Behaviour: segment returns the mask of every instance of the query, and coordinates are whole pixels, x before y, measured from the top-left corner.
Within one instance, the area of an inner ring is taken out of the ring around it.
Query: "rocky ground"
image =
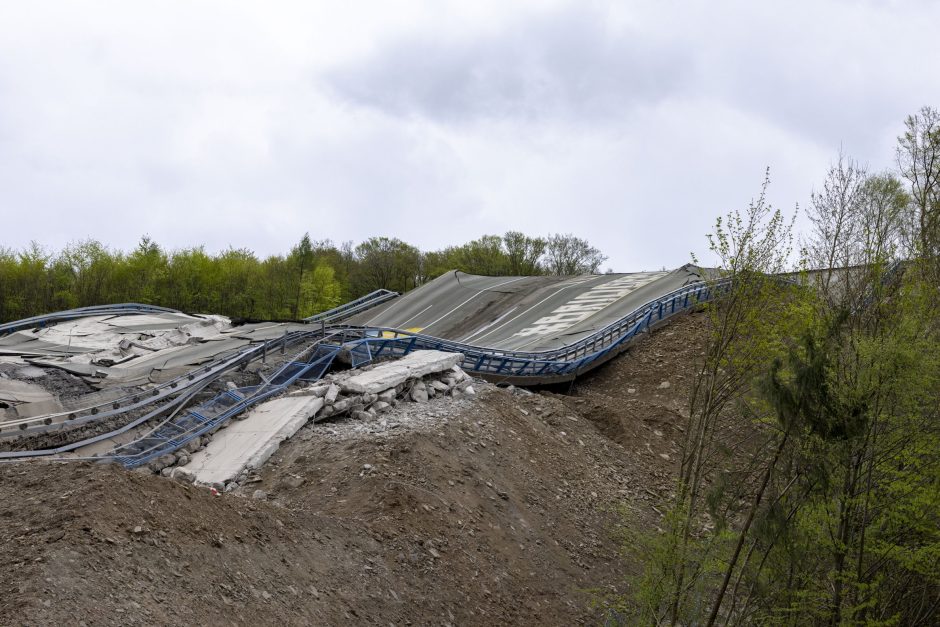
[[[603,620],[602,598],[625,591],[625,577],[639,568],[622,549],[623,525],[655,529],[660,520],[659,503],[672,486],[691,374],[702,349],[703,315],[680,318],[582,382],[535,394],[475,382],[476,394],[400,403],[379,417],[346,418],[309,425],[283,445],[258,474],[235,490],[215,497],[206,489],[116,467],[32,462],[0,466],[0,624],[348,624],[596,624]]]

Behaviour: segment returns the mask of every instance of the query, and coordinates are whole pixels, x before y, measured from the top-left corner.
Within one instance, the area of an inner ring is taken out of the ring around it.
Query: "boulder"
[[[186,483],[193,483],[195,480],[195,474],[189,470],[182,467],[174,468],[170,476],[174,479],[181,482]]]

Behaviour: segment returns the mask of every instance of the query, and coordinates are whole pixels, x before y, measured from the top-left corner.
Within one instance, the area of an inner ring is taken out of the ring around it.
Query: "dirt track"
[[[279,451],[252,485],[222,496],[157,477],[109,467],[37,463],[0,465],[0,624],[232,624],[532,624],[598,623],[604,610],[591,606],[600,596],[624,590],[624,575],[637,569],[620,552],[618,507],[625,506],[631,524],[655,526],[660,518],[653,506],[668,492],[677,456],[678,430],[703,326],[702,315],[678,320],[563,395],[548,393],[533,395],[482,386],[476,401],[438,399],[422,406],[403,407],[397,428],[374,429],[355,422],[319,424],[305,428]],[[267,493],[264,500],[252,498],[256,489]]]

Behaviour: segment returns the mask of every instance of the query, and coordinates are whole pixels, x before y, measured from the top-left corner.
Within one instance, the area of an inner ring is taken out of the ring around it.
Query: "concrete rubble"
[[[282,441],[291,437],[308,422],[346,415],[358,421],[373,420],[405,400],[422,403],[439,396],[470,397],[475,394],[471,378],[456,365],[463,359],[461,354],[432,351],[417,351],[398,360],[371,365],[361,369],[333,374],[311,385],[293,391],[257,406],[242,419],[233,421],[213,434],[210,441],[205,437],[191,449],[159,459],[150,466],[150,470],[184,481],[214,487],[221,492],[252,483],[254,473],[277,449]]]

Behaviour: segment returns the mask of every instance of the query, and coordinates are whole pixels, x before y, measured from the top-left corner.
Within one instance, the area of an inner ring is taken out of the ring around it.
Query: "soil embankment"
[[[703,316],[682,317],[564,394],[532,394],[480,385],[476,397],[438,398],[426,403],[402,403],[377,423],[349,420],[308,425],[283,446],[251,482],[221,496],[160,477],[113,467],[39,462],[0,465],[0,624],[348,624],[596,624],[604,611],[591,605],[597,597],[623,590],[624,575],[636,569],[620,552],[620,507],[627,507],[632,524],[657,525],[657,503],[671,488],[694,362],[701,353]]]

